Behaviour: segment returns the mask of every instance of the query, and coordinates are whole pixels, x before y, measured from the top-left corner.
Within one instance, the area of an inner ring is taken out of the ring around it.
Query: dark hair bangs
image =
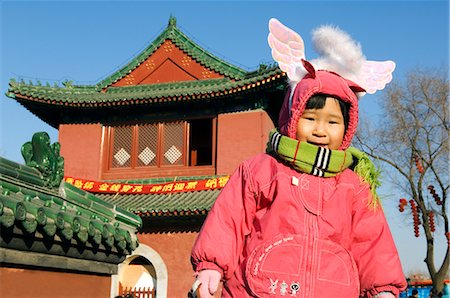
[[[305,109],[322,109],[325,105],[327,97],[331,97],[330,96],[322,94],[316,94],[309,98],[309,99],[306,104]],[[349,114],[350,104],[336,98],[339,104],[344,120],[345,127],[345,131],[347,130],[348,126],[349,118]]]

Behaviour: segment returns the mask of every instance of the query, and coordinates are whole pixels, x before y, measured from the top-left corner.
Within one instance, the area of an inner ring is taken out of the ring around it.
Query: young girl
[[[232,176],[214,204],[194,245],[191,260],[197,275],[198,292],[201,298],[211,297],[218,289],[220,281],[223,281],[222,297],[396,297],[407,287],[394,242],[375,191],[378,182],[376,169],[362,152],[349,147],[358,123],[358,93],[379,90],[389,81],[393,63],[366,61],[361,54],[356,78],[362,83],[357,84],[347,79],[355,69],[350,72],[342,68],[343,56],[335,57],[340,63],[325,56],[326,64],[319,60],[309,62],[304,60],[303,43],[300,36],[273,18],[269,23],[269,41],[273,56],[291,80],[291,92],[287,93],[279,118],[279,131],[271,131],[267,154],[262,154],[243,162]],[[318,47],[341,46],[344,39],[349,53],[349,42],[346,34],[335,28],[329,28],[332,37],[338,36],[334,42],[322,43]],[[390,73],[380,77],[368,79],[366,71],[375,66]],[[359,47],[350,41],[350,50],[357,54]],[[354,63],[355,59],[347,55],[343,57]]]

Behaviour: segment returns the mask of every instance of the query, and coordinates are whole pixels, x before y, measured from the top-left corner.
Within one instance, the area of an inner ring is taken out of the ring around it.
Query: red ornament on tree
[[[420,221],[417,206],[415,203],[415,201],[411,199],[409,202],[411,206],[413,217],[414,227],[414,231],[415,237],[419,237],[419,225],[421,224]]]
[[[420,158],[416,153],[414,156],[414,158],[415,164],[417,169],[420,174],[422,174],[424,171]]]
[[[435,232],[435,226],[434,217],[434,213],[433,211],[429,211],[429,220],[430,230],[433,232]]]
[[[442,205],[442,202],[439,196],[436,192],[433,185],[428,185],[428,187],[427,187],[430,192],[430,193],[433,197],[437,205]]]
[[[401,198],[400,200],[399,198],[399,210],[400,212],[404,212],[404,208],[407,204],[408,203],[406,199],[405,198]]]

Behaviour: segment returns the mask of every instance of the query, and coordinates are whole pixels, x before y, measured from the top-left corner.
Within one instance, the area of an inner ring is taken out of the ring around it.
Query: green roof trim
[[[18,164],[12,161],[0,157],[0,163],[3,167],[0,167],[0,173],[8,176],[16,178],[19,180],[40,186],[45,186],[45,181],[41,173],[37,169],[29,167],[24,165]]]
[[[97,86],[101,88],[105,88],[124,77],[146,60],[165,40],[169,39],[176,45],[194,59],[201,64],[222,74],[227,77],[234,79],[242,79],[246,74],[248,72],[223,60],[211,54],[194,42],[176,27],[176,18],[170,17],[167,28],[145,49],[125,66],[110,76],[101,81]]]

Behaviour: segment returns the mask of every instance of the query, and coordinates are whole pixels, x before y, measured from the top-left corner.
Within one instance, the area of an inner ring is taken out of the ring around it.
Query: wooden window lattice
[[[142,167],[146,167],[157,166],[158,162],[158,128],[158,124],[150,124],[144,125],[139,127],[138,140],[138,151],[137,166]]]
[[[176,166],[185,166],[212,165],[212,137],[208,135],[212,133],[211,120],[194,120],[191,122],[184,121],[151,123],[138,125],[120,126],[111,126],[110,169],[132,169],[139,168],[143,170],[146,168],[166,168]]]
[[[164,131],[162,151],[163,156],[162,161],[162,165],[183,165],[184,161],[184,126],[184,122],[174,122],[170,123],[164,123]]]
[[[112,159],[112,167],[115,168],[131,167],[132,153],[132,140],[133,130],[131,126],[121,126],[119,127],[115,127],[114,130],[113,154]]]

